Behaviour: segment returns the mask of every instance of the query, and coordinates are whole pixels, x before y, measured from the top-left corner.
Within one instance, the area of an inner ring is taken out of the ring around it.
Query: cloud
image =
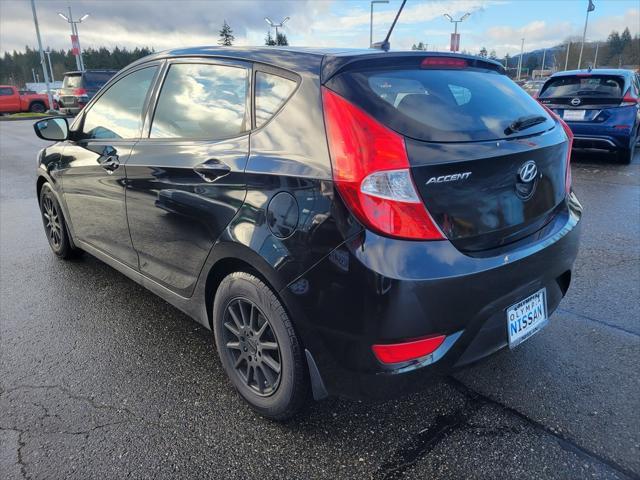
[[[263,17],[268,16],[276,21],[288,16],[295,18],[295,29],[307,30],[317,16],[330,7],[330,3],[305,0],[294,0],[271,2],[255,0],[231,1],[178,0],[136,1],[117,0],[103,1],[76,0],[71,4],[76,18],[87,12],[91,16],[79,26],[82,48],[105,46],[148,46],[158,49],[191,45],[216,44],[220,27],[225,19],[230,23],[238,44],[248,44],[249,39],[258,39],[261,45],[268,28]],[[0,51],[8,51],[36,45],[35,31],[29,2],[22,0],[0,0]],[[63,11],[66,15],[68,1],[56,0],[38,0],[36,4],[43,43],[57,49],[70,47],[70,27],[56,14]]]

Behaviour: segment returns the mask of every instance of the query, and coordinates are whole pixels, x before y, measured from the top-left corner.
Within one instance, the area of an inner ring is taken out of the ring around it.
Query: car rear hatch
[[[573,122],[603,122],[607,120],[608,116],[606,109],[619,107],[623,101],[625,82],[623,76],[601,74],[582,73],[574,75],[563,75],[549,79],[545,84],[539,95],[539,101],[555,112],[566,121]]]
[[[513,243],[540,230],[564,206],[567,184],[567,164],[569,143],[563,127],[530,96],[503,74],[498,64],[473,57],[436,55],[394,57],[390,54],[387,58],[356,62],[349,68],[343,68],[324,85],[361,109],[381,124],[403,136],[414,185],[430,216],[444,235],[459,249],[471,255]]]

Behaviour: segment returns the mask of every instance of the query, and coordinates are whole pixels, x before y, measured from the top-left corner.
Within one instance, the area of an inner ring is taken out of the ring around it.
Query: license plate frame
[[[506,323],[509,348],[513,349],[528,339],[548,324],[547,294],[546,288],[542,288],[529,296],[510,306],[506,310]]]
[[[568,121],[584,121],[586,114],[586,110],[581,109],[575,110],[565,109],[563,113],[563,120]]]

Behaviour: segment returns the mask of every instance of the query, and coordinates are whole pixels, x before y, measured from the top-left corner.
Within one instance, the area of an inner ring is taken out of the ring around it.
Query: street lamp
[[[277,46],[278,42],[278,28],[279,28],[283,27],[284,23],[286,23],[290,18],[291,17],[287,16],[281,22],[277,24],[267,17],[264,18],[265,20],[270,26],[275,28],[276,36],[275,40]]]
[[[76,64],[79,71],[84,71],[84,65],[82,56],[78,30],[77,25],[79,23],[81,23],[89,17],[89,14],[86,14],[80,17],[78,20],[74,21],[72,15],[71,8],[69,5],[68,10],[69,14],[67,16],[62,13],[58,12],[58,15],[66,21],[71,25],[71,31],[72,37],[75,37],[76,42],[78,51],[78,55],[76,57]]]
[[[451,51],[457,52],[459,48],[458,33],[457,34],[458,28],[458,23],[460,23],[470,16],[470,12],[467,12],[458,20],[453,19],[449,14],[445,13],[444,16],[452,23],[454,23],[454,41],[451,46]]]
[[[372,38],[373,32],[373,12],[374,4],[388,4],[390,0],[371,0],[371,6],[370,27],[370,49],[372,46],[373,42]]]

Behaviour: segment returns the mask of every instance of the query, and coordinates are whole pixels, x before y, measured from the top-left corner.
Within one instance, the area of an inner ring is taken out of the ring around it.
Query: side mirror
[[[53,141],[63,141],[68,139],[69,131],[68,123],[66,118],[49,118],[40,120],[34,124],[34,129],[37,136],[42,139]]]

